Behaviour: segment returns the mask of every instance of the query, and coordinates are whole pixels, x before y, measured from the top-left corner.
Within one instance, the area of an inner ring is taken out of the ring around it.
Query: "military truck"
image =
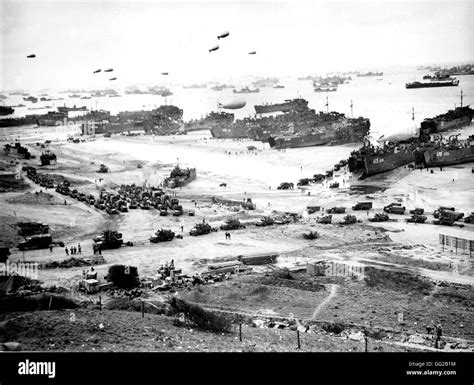
[[[91,194],[87,196],[86,201],[89,205],[95,205],[96,200],[94,196]]]
[[[173,216],[181,216],[183,213],[183,207],[180,205],[174,205],[173,208]]]
[[[56,155],[49,150],[44,151],[40,157],[41,164],[42,166],[49,165],[54,161],[55,161],[56,163],[57,159]]]
[[[165,229],[161,229],[157,231],[156,230],[155,236],[152,237],[148,240],[153,243],[157,243],[166,241],[170,241],[174,238],[175,234],[173,231]]]
[[[398,214],[403,215],[405,212],[405,207],[403,206],[399,203],[391,203],[383,208],[384,212],[389,213]]]
[[[454,207],[452,211],[451,208],[440,207],[440,208],[436,210],[433,214],[433,216],[437,219],[444,217],[452,219],[455,221],[462,219],[464,215],[465,214],[454,211]]]
[[[242,225],[238,219],[227,219],[225,224],[221,225],[220,228],[222,230],[232,230],[244,228],[247,226],[243,225]]]
[[[270,217],[267,216],[260,219],[260,221],[256,223],[256,226],[260,227],[264,227],[273,225],[274,224],[274,220]]]
[[[390,220],[389,216],[385,213],[377,213],[373,216],[375,217],[369,218],[370,223],[371,222],[385,222]]]
[[[464,223],[474,223],[474,212],[471,212],[469,216],[468,216],[464,219]]]
[[[334,214],[340,214],[345,213],[346,208],[344,207],[333,207],[331,208],[326,210],[327,213]]]
[[[283,190],[292,189],[294,188],[294,184],[292,183],[286,182],[282,182],[277,188],[277,190]]]
[[[426,222],[427,218],[427,217],[422,215],[416,214],[412,214],[412,217],[407,219],[407,222],[414,223],[422,223]]]
[[[331,224],[332,222],[332,215],[326,215],[317,219],[317,222],[323,224]]]
[[[122,212],[128,212],[128,210],[127,203],[125,201],[121,200],[122,201],[118,201],[117,206],[119,211]]]
[[[108,249],[113,249],[121,247],[123,244],[122,233],[115,231],[109,230],[105,230],[107,231],[103,231],[101,235],[93,239],[94,243],[98,246],[103,250]]]
[[[311,179],[309,178],[303,178],[298,181],[297,186],[306,186],[310,185]]]
[[[87,274],[86,272],[86,278],[79,281],[78,290],[86,293],[87,294],[92,294],[96,293],[100,291],[100,284],[98,280],[97,279],[97,273],[88,272]],[[94,277],[95,275],[95,278],[91,278],[89,277]]]
[[[104,164],[101,164],[99,170],[96,172],[101,173],[107,173],[109,172],[109,168]]]
[[[347,214],[349,215],[347,215],[344,217],[342,222],[339,224],[346,225],[354,224],[361,221],[358,221],[356,216]]]
[[[256,204],[252,203],[252,202],[251,198],[247,198],[246,202],[243,202],[242,205],[243,208],[249,210],[255,210],[256,208]]]
[[[373,203],[371,202],[357,202],[356,205],[351,208],[355,211],[356,211],[360,210],[365,211],[372,209]]]
[[[19,243],[18,245],[18,249],[22,251],[30,249],[45,249],[49,248],[53,241],[52,240],[52,236],[49,234],[38,234],[40,235],[35,235],[26,239],[26,240]]]
[[[327,177],[323,174],[314,174],[313,177],[313,182],[316,183],[324,181],[324,179]]]
[[[217,229],[213,228],[208,224],[203,222],[204,223],[196,223],[194,227],[189,233],[192,236],[197,236],[201,235],[208,234],[212,231],[217,231]]]
[[[119,213],[117,209],[115,207],[111,206],[107,206],[106,208],[106,212],[110,215],[118,215]]]

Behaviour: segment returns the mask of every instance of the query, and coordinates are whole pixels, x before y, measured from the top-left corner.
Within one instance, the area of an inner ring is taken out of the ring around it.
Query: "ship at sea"
[[[236,93],[259,93],[260,91],[260,89],[259,88],[253,89],[247,88],[249,87],[245,87],[240,90],[238,90],[234,89],[233,92]]]
[[[307,109],[308,101],[304,99],[300,98],[295,99],[287,100],[283,103],[271,104],[255,105],[254,107],[257,114],[277,112],[285,112],[303,110]]]
[[[445,80],[433,80],[426,82],[415,81],[411,83],[406,83],[405,87],[408,89],[426,88],[443,87],[454,86],[458,86],[459,84],[459,80],[454,78],[449,78]]]
[[[185,131],[191,131],[204,130],[206,129],[210,130],[213,128],[223,126],[228,126],[232,124],[234,120],[234,114],[225,112],[211,112],[205,117],[201,119],[197,119],[189,121],[184,124]]]
[[[449,130],[460,128],[465,126],[469,126],[471,122],[474,115],[474,110],[468,106],[462,106],[449,111],[445,113],[432,118],[428,118],[424,120],[421,124],[420,134],[425,136],[431,134],[448,131]],[[461,95],[461,106],[462,104],[462,93]]]
[[[201,84],[199,84],[185,85],[183,87],[183,89],[198,89],[207,88],[207,84],[205,83]]]
[[[7,106],[0,106],[0,116],[10,115],[14,113],[14,108]]]
[[[366,73],[357,73],[357,77],[368,77],[383,76],[383,72],[370,72],[370,71]]]
[[[33,103],[37,103],[38,102],[38,98],[31,96],[27,96],[29,97],[23,97],[24,102],[25,101],[29,101]]]
[[[450,166],[465,163],[474,162],[474,135],[469,136],[467,140],[462,141],[457,138],[459,134],[450,136],[447,142],[443,141],[441,135],[439,138],[434,147],[428,150],[423,153],[424,159],[424,167],[439,167]]]
[[[288,135],[270,136],[268,140],[270,147],[278,149],[316,146],[330,144],[341,144],[362,142],[367,135],[370,129],[370,120],[365,118],[349,119],[343,116],[337,122],[333,122],[305,131],[296,132]]]
[[[253,86],[257,88],[263,87],[261,88],[268,87],[272,87],[278,84],[279,83],[279,79],[275,77],[273,78],[260,78],[253,82],[252,83]]]
[[[87,109],[87,107],[85,106],[80,107],[76,107],[76,105],[72,106],[74,107],[69,107],[63,106],[57,107],[59,112],[64,113],[82,111],[86,111]]]
[[[337,91],[337,87],[323,87],[317,86],[313,88],[314,90],[314,92],[333,92]]]

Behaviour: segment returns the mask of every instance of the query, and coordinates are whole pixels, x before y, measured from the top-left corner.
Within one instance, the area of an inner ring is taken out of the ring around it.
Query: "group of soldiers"
[[[79,243],[78,246],[71,246],[69,250],[67,246],[66,245],[65,250],[66,255],[70,255],[68,254],[74,255],[81,254],[81,247]]]

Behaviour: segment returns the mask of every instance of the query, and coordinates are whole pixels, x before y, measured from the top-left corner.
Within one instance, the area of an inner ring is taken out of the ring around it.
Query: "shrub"
[[[325,323],[321,325],[321,328],[327,332],[330,332],[335,334],[339,334],[343,331],[345,327],[344,324],[340,323]]]
[[[187,319],[197,327],[197,328],[214,332],[222,332],[229,333],[232,329],[232,325],[230,320],[224,316],[218,315],[208,311],[197,305],[191,304],[181,299],[174,297],[172,297],[169,301],[170,306],[174,314],[178,314],[183,313]]]

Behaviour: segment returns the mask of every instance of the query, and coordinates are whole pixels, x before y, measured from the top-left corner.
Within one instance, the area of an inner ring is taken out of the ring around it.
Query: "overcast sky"
[[[0,71],[0,89],[93,86],[100,88],[110,85],[107,74],[92,75],[92,71],[99,68],[113,67],[121,85],[136,83],[158,84],[162,79],[161,72],[169,72],[169,82],[195,82],[250,74],[285,75],[298,75],[336,70],[365,69],[379,69],[387,66],[474,61],[473,2],[328,2],[222,1],[218,2],[192,1],[40,1],[0,0]],[[230,36],[218,42],[217,35],[228,29]],[[221,47],[218,51],[209,53],[208,49],[217,44]],[[29,53],[36,53],[36,59],[26,59]],[[258,51],[256,55],[247,55],[252,50]]]

